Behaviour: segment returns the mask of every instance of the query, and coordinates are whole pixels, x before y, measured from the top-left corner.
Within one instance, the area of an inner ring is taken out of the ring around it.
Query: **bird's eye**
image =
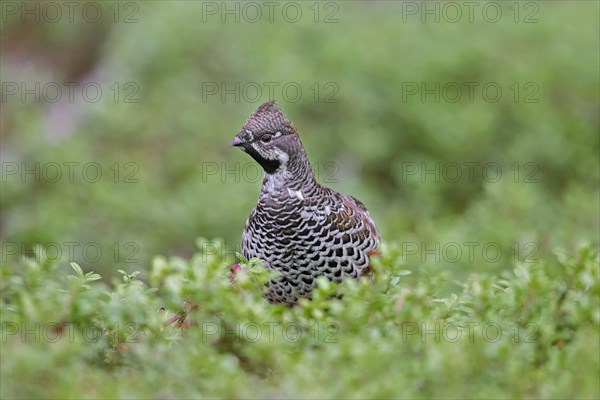
[[[271,141],[272,137],[273,136],[269,134],[265,134],[261,137],[261,141],[264,143],[267,143]]]

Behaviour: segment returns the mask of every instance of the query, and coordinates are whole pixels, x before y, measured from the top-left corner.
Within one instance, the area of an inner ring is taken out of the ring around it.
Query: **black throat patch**
[[[273,174],[281,165],[280,161],[267,159],[263,157],[249,144],[244,146],[244,150],[256,161],[259,163],[266,173]]]

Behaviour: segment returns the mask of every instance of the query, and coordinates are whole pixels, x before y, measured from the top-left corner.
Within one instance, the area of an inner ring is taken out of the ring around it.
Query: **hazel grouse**
[[[261,105],[248,119],[240,132],[236,135],[231,144],[242,149],[261,165],[265,172],[262,188],[256,206],[247,220],[242,240],[242,254],[248,259],[256,257],[265,260],[268,267],[278,272],[279,276],[269,282],[266,297],[270,303],[295,304],[299,298],[310,298],[318,276],[325,276],[333,281],[360,277],[369,271],[370,257],[377,254],[380,235],[365,206],[352,196],[342,194],[321,185],[316,181],[302,143],[294,127],[274,101],[270,101]]]

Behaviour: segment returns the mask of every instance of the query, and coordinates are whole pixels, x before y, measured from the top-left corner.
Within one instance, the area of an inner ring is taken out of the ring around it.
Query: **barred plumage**
[[[341,194],[317,183],[300,139],[292,125],[273,100],[261,105],[249,118],[232,143],[251,155],[266,170],[257,205],[248,218],[243,234],[242,253],[247,259],[257,257],[265,260],[268,266],[282,274],[270,282],[266,295],[267,300],[274,303],[295,304],[299,298],[309,297],[316,283],[316,277],[323,275],[334,281],[358,277],[369,271],[370,257],[377,253],[380,235],[365,206],[352,196]]]

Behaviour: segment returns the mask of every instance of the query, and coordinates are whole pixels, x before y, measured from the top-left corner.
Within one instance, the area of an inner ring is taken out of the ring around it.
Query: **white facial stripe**
[[[289,159],[289,155],[283,151],[276,147],[274,149],[275,155],[276,153],[277,158],[281,163],[282,164],[286,164]]]
[[[245,129],[245,133],[244,138],[245,141],[249,141],[249,142],[254,140],[254,136],[252,132],[249,130]]]
[[[257,142],[252,142],[251,145],[254,150],[264,158],[266,159],[273,160],[281,160],[281,156],[277,149],[265,149]],[[286,156],[285,161],[287,161],[287,156],[284,152],[283,154]]]

